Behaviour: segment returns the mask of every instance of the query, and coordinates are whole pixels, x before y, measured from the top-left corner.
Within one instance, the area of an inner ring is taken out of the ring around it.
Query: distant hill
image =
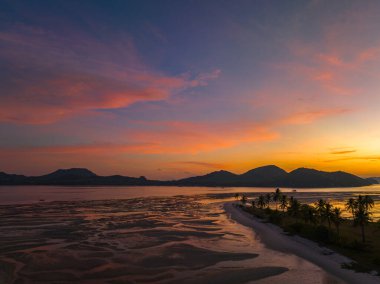
[[[318,187],[322,188],[327,187],[352,187],[365,186],[377,183],[377,178],[364,179],[359,177],[342,171],[332,172],[326,172],[313,169],[301,168],[288,172],[274,165],[270,165],[256,168],[239,175],[226,171],[216,171],[205,175],[186,178],[178,180],[167,181],[149,180],[142,176],[138,178],[118,175],[106,176],[99,176],[87,169],[82,168],[60,169],[56,171],[45,175],[28,177],[29,176],[9,174],[0,171],[0,185],[128,185],[133,185],[138,186],[142,185],[191,186],[246,186],[269,187],[290,187],[309,188]]]
[[[371,185],[372,183],[367,180],[351,174],[342,171],[332,172],[328,172],[320,171],[313,169],[304,168],[300,168],[290,172],[283,181],[282,186],[291,187],[356,187],[360,186]]]
[[[371,178],[367,178],[367,180],[373,181],[377,181],[375,182],[380,183],[380,177],[369,177]]]
[[[20,183],[27,182],[25,181],[29,178],[23,175],[9,174],[2,172],[0,172],[0,185],[3,184],[9,184]]]
[[[33,176],[29,177],[20,175],[8,174],[0,172],[0,185],[159,185],[161,181],[150,181],[143,177],[137,178],[117,175],[109,176],[99,176],[87,169],[81,168],[73,168],[69,169],[60,169],[54,172],[40,176]]]
[[[274,165],[260,167],[250,170],[243,174],[239,176],[239,183],[243,185],[250,186],[278,186],[278,181],[282,180],[286,178],[287,172],[284,170]]]
[[[352,174],[340,171],[334,172],[326,172],[313,169],[301,168],[294,170],[288,173],[284,170],[274,165],[270,165],[268,166],[258,167],[240,175],[238,175],[224,171],[215,172],[201,176],[192,177],[185,179],[174,181],[175,185],[217,186],[243,186],[266,187],[288,187],[311,188],[342,187],[350,187],[367,186],[376,183],[374,180],[366,179],[361,178]]]
[[[72,180],[79,179],[79,180],[84,178],[86,178],[84,179],[97,177],[97,175],[89,170],[84,168],[73,168],[69,169],[60,169],[56,171],[49,174],[38,177],[39,179],[44,180],[48,180],[67,179]]]
[[[227,171],[221,170],[222,171],[217,171],[201,176],[197,176],[183,179],[175,181],[173,181],[173,183],[181,185],[189,185],[194,186],[198,185],[207,186],[225,186],[229,185],[233,186],[236,182],[238,177],[238,175],[232,173]]]

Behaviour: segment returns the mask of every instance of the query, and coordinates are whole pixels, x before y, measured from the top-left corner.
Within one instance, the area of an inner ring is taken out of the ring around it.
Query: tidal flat
[[[274,282],[301,283],[342,283],[317,266],[299,257],[266,248],[251,229],[237,223],[228,217],[216,195],[195,195],[187,196],[102,200],[62,201],[0,206],[0,283],[176,283],[180,281],[186,283],[248,283],[252,281],[258,281],[262,283]]]

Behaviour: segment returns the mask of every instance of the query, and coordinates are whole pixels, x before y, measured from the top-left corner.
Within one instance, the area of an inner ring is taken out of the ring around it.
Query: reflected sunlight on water
[[[78,281],[85,283],[239,283],[259,280],[266,284],[267,278],[278,283],[339,283],[336,279],[309,262],[293,255],[282,253],[265,248],[252,230],[229,219],[219,202],[226,198],[225,194],[221,196],[213,195],[202,195],[150,198],[141,198],[122,200],[75,201],[36,203],[28,205],[0,205],[0,228],[2,232],[0,239],[0,264],[4,269],[0,275],[5,283],[15,281],[36,283],[49,282],[70,283]]]
[[[209,194],[210,200],[205,199],[203,202],[213,202],[215,197],[228,201],[233,200],[234,193],[244,193],[249,197],[255,198],[262,193],[273,192],[275,188],[241,187],[142,187],[75,187],[53,186],[0,186],[0,204],[24,204],[40,202],[40,200],[47,201],[65,201],[90,200],[124,199],[144,197],[164,197],[182,195]],[[342,188],[308,189],[281,188],[281,190],[289,196],[293,196],[305,203],[312,203],[321,198],[329,201],[335,205],[344,209],[344,203],[351,197],[355,197],[360,194],[365,195],[371,195],[375,201],[375,205],[372,216],[374,220],[380,220],[380,184],[366,187]],[[349,212],[344,212],[344,217],[349,217]]]

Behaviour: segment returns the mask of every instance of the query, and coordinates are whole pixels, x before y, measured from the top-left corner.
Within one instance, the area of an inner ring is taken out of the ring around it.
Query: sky
[[[241,173],[258,166],[275,164],[289,171],[299,167],[306,167],[329,171],[344,170],[364,177],[380,175],[380,1],[296,1],[227,1],[219,0],[147,1],[0,1],[0,171],[31,175],[45,174],[60,168],[85,167],[100,175],[120,174],[131,176],[143,175],[152,179],[172,179],[202,174],[221,169]]]

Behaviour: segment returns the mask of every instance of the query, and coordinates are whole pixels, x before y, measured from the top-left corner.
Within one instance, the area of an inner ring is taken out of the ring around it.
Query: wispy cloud
[[[336,155],[340,155],[349,154],[357,152],[357,149],[350,148],[344,147],[342,148],[335,148],[331,149],[330,154]]]
[[[221,71],[217,69],[192,76],[188,74],[168,75],[156,71],[143,63],[138,52],[135,48],[131,38],[121,38],[116,41],[105,44],[85,34],[73,33],[70,37],[66,38],[42,29],[38,30],[23,26],[18,26],[12,30],[0,33],[1,53],[0,58],[6,64],[2,67],[7,70],[8,75],[0,77],[0,83],[2,90],[0,97],[0,121],[30,124],[42,124],[51,123],[71,116],[103,109],[113,109],[124,108],[138,102],[166,100],[172,95],[189,88],[204,86],[211,80],[217,79]]]
[[[231,123],[211,124],[199,124],[183,121],[170,121],[166,122],[145,122],[141,124],[143,128],[130,130],[128,134],[124,139],[130,141],[127,143],[97,143],[74,145],[42,146],[38,147],[4,147],[0,148],[3,153],[8,152],[19,153],[26,152],[38,154],[81,154],[79,153],[90,154],[130,153],[149,154],[194,154],[205,152],[215,151],[229,148],[246,143],[270,141],[277,139],[279,134],[270,129],[259,125],[245,124],[236,125]]]
[[[178,162],[174,162],[174,164],[179,165],[184,165],[200,167],[207,168],[218,169],[222,169],[226,166],[224,164],[216,163],[205,162],[197,161],[176,161]]]
[[[306,112],[297,112],[290,115],[281,120],[281,123],[286,124],[309,124],[315,121],[323,118],[328,117],[344,114],[352,111],[348,109],[342,109],[338,108],[336,109],[325,109]]]
[[[341,151],[334,151],[330,153],[336,155],[347,154],[356,152],[356,150],[343,150]]]
[[[334,159],[325,160],[325,162],[331,162],[344,161],[357,160],[374,161],[380,161],[380,156],[373,155],[369,155],[367,156],[357,156],[345,157]]]

